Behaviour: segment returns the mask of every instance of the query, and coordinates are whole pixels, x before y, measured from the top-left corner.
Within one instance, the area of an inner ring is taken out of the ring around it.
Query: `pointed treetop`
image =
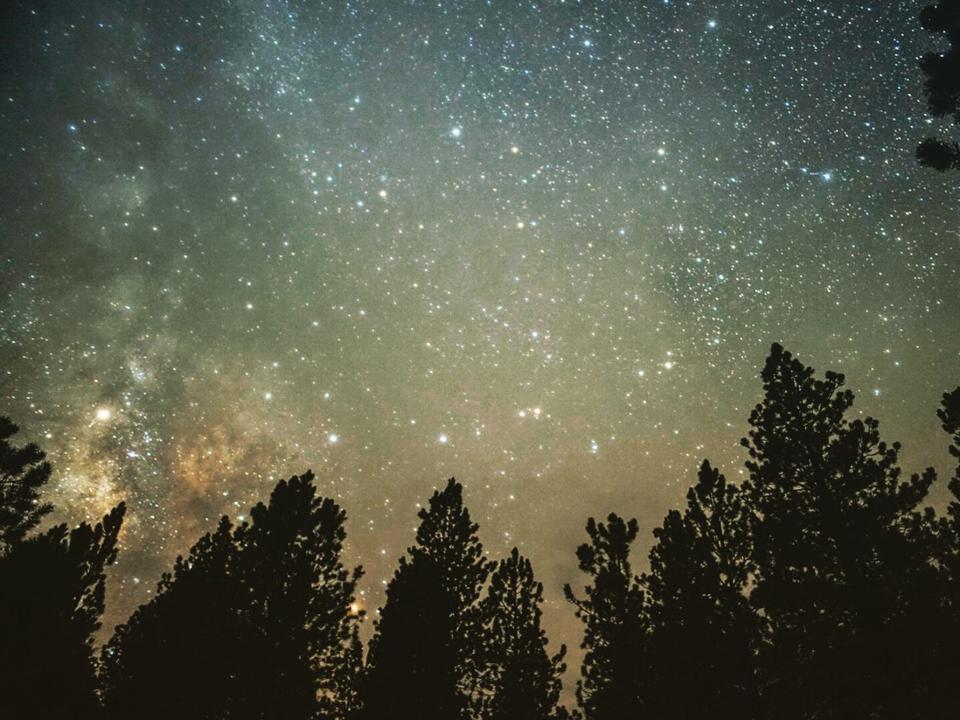
[[[0,417],[0,555],[8,552],[13,545],[21,541],[52,509],[52,504],[40,502],[40,490],[49,480],[51,473],[50,465],[45,459],[45,454],[33,443],[18,448],[11,445],[9,439],[19,431],[19,427],[6,417]]]

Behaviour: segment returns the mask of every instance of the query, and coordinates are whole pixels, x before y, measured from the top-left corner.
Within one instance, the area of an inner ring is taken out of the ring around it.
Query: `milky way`
[[[349,557],[365,564],[364,604],[375,608],[399,555],[412,541],[417,506],[452,474],[461,480],[487,550],[498,558],[518,544],[545,582],[552,639],[577,643],[576,622],[558,592],[562,581],[578,581],[574,554],[586,517],[614,511],[640,518],[644,537],[682,497],[700,459],[709,457],[734,479],[741,477],[746,417],[761,393],[758,372],[771,341],[780,341],[814,367],[845,372],[863,412],[878,415],[887,438],[904,440],[906,465],[948,464],[934,412],[941,392],[960,383],[959,179],[917,167],[912,149],[935,129],[926,118],[917,57],[934,46],[915,20],[923,2],[822,2],[786,0],[559,2],[370,0],[351,2],[98,2],[4,4],[1,28],[0,340],[2,409],[47,450],[57,469],[50,494],[62,519],[94,518],[123,498],[130,505],[120,561],[110,578],[108,627],[151,596],[158,575],[224,512],[239,520],[278,478],[313,468],[321,491],[340,500],[349,513]]]

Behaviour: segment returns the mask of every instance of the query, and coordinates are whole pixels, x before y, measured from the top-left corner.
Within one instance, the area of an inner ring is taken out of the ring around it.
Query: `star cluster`
[[[614,511],[640,517],[646,535],[681,498],[705,455],[738,478],[746,416],[760,393],[758,371],[770,342],[782,342],[809,364],[846,373],[862,411],[882,418],[887,437],[904,440],[908,466],[945,462],[934,412],[940,393],[960,382],[958,180],[917,167],[912,148],[929,132],[916,59],[932,45],[915,20],[923,2],[572,0],[109,1],[6,5],[2,12],[0,334],[2,408],[47,450],[57,469],[52,498],[64,519],[95,517],[123,498],[129,506],[120,561],[111,578],[108,626],[148,598],[159,574],[224,512],[237,520],[280,478],[312,467],[323,492],[339,499],[349,512],[349,558],[365,564],[364,603],[375,608],[398,557],[412,540],[418,504],[451,474],[462,480],[483,541],[494,557],[518,544],[546,583],[552,637],[576,644],[576,626],[558,588],[576,575],[574,552],[586,517]]]

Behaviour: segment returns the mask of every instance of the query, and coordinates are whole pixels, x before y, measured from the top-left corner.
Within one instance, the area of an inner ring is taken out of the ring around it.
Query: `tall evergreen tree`
[[[927,53],[921,60],[921,68],[925,76],[924,90],[926,95],[930,114],[937,118],[951,117],[955,125],[960,124],[960,0],[940,0],[936,3],[925,7],[920,16],[922,26],[931,34],[945,37],[949,45],[947,51]],[[941,171],[960,170],[960,143],[927,137],[917,148],[917,156],[921,164]]]
[[[250,510],[251,523],[239,526],[233,536],[238,548],[237,568],[250,598],[243,610],[254,620],[259,648],[256,673],[270,682],[260,685],[264,692],[257,717],[286,718],[310,717],[317,712],[317,697],[335,698],[350,690],[341,686],[344,679],[336,670],[347,661],[356,618],[349,613],[361,570],[348,571],[339,560],[345,536],[346,512],[331,500],[317,497],[312,472],[277,484],[266,507],[262,502]]]
[[[946,583],[945,599],[960,624],[960,386],[951,392],[944,394],[941,407],[938,412],[944,431],[951,436],[950,453],[958,462],[948,486],[951,496],[946,515],[940,527],[941,542],[938,557]]]
[[[885,712],[898,701],[901,658],[894,651],[893,630],[908,607],[908,585],[924,568],[905,531],[933,479],[932,471],[901,482],[898,461],[899,444],[889,445],[880,440],[877,421],[870,419],[848,421],[845,416],[853,401],[853,394],[842,389],[844,376],[828,372],[822,381],[781,347],[774,344],[763,371],[764,399],[751,413],[749,438],[743,441],[750,455],[745,493],[754,514],[753,541],[756,583],[750,599],[768,621],[769,635],[763,665],[769,671],[765,691],[770,704],[768,714],[778,717],[866,717]]]
[[[198,718],[296,719],[341,716],[343,695],[351,693],[343,668],[355,646],[354,620],[349,612],[359,568],[350,573],[341,563],[345,512],[331,500],[317,497],[312,472],[277,484],[267,505],[260,503],[250,511],[251,521],[234,528],[225,516],[215,532],[204,536],[160,583],[156,596],[118,629],[104,651],[103,694],[110,717],[168,718],[183,715]]]
[[[33,443],[18,448],[10,445],[10,438],[20,430],[8,417],[0,417],[0,556],[9,551],[13,545],[23,540],[52,509],[51,503],[40,502],[40,490],[49,480],[52,468],[45,460],[45,454]]]
[[[321,685],[318,716],[320,720],[329,720],[351,719],[358,717],[361,704],[360,693],[364,667],[364,647],[360,637],[360,623],[354,621],[348,642],[337,650],[336,656],[330,658],[326,664],[329,674],[325,676]],[[362,616],[359,612],[355,614],[359,620]]]
[[[644,689],[643,667],[646,660],[647,622],[644,605],[644,595],[638,578],[633,574],[629,557],[631,546],[638,534],[637,520],[626,521],[614,514],[610,514],[605,525],[589,518],[586,529],[591,541],[577,548],[580,569],[591,577],[582,599],[576,596],[569,584],[564,587],[565,596],[576,608],[576,615],[584,625],[584,638],[581,647],[586,651],[576,692],[578,702],[587,720],[612,720],[636,716],[640,710]]]
[[[201,720],[231,717],[234,699],[243,698],[242,665],[254,651],[248,641],[248,629],[241,613],[243,596],[241,579],[230,571],[234,563],[233,527],[225,516],[214,533],[205,534],[190,550],[186,558],[178,556],[172,573],[163,574],[153,599],[137,609],[127,622],[118,626],[103,651],[101,679],[104,704],[109,718],[141,717],[147,720],[174,717],[189,717]]]
[[[509,557],[501,560],[492,576],[488,593],[483,602],[483,689],[479,704],[479,716],[487,720],[546,720],[556,718],[558,701],[562,685],[561,677],[566,667],[563,661],[566,651],[565,645],[552,658],[547,652],[548,639],[541,626],[542,584],[535,580],[531,564],[515,547]]]
[[[650,554],[650,573],[642,577],[647,593],[650,633],[650,658],[644,703],[645,715],[655,718],[752,717],[756,707],[755,670],[760,623],[746,596],[752,569],[750,523],[740,490],[705,461],[700,468],[697,484],[688,491],[685,512],[671,511],[654,534],[657,541]]]
[[[0,560],[0,718],[28,717],[88,720],[99,712],[93,644],[104,608],[105,568],[114,562],[117,552],[117,540],[125,510],[122,503],[94,526],[84,523],[72,529],[62,524],[18,542]]]
[[[462,498],[462,486],[451,477],[445,489],[434,493],[427,508],[421,509],[415,545],[409,548],[387,588],[387,595],[370,646],[362,698],[364,719],[373,720],[401,717],[415,717],[424,720],[454,720],[468,717],[472,699],[476,692],[479,673],[479,595],[493,565],[484,558],[481,544]]]
[[[915,716],[936,719],[944,719],[956,716],[955,691],[956,678],[960,676],[960,565],[960,386],[951,392],[945,393],[938,414],[943,428],[951,438],[949,452],[958,462],[948,484],[950,499],[944,516],[932,518],[932,510],[924,518],[923,531],[932,525],[933,550],[931,554],[937,571],[937,586],[919,585],[914,589],[914,594],[929,601],[911,616],[907,630],[916,647],[921,648],[915,675],[921,680],[916,690],[920,712]]]

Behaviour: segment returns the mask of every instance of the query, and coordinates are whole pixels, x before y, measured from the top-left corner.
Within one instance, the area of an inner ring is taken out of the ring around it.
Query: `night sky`
[[[348,561],[364,563],[363,603],[372,610],[415,528],[417,505],[455,474],[492,558],[518,544],[546,585],[550,638],[576,645],[580,631],[559,590],[564,580],[580,585],[574,552],[587,517],[615,511],[641,520],[644,553],[666,510],[679,504],[703,456],[740,479],[747,415],[761,393],[758,374],[770,343],[780,341],[810,365],[845,372],[862,412],[879,416],[886,439],[902,439],[907,469],[950,464],[935,412],[941,392],[960,384],[960,179],[916,166],[913,147],[936,128],[927,119],[917,58],[935,45],[915,20],[924,1],[831,2],[799,0],[466,1],[101,1],[3,4],[0,83],[0,407],[47,451],[56,468],[48,495],[63,520],[95,519],[122,499],[129,505],[119,562],[109,577],[107,628],[150,597],[161,572],[224,512],[237,520],[281,478],[313,468],[321,492],[339,499],[349,513]]]

